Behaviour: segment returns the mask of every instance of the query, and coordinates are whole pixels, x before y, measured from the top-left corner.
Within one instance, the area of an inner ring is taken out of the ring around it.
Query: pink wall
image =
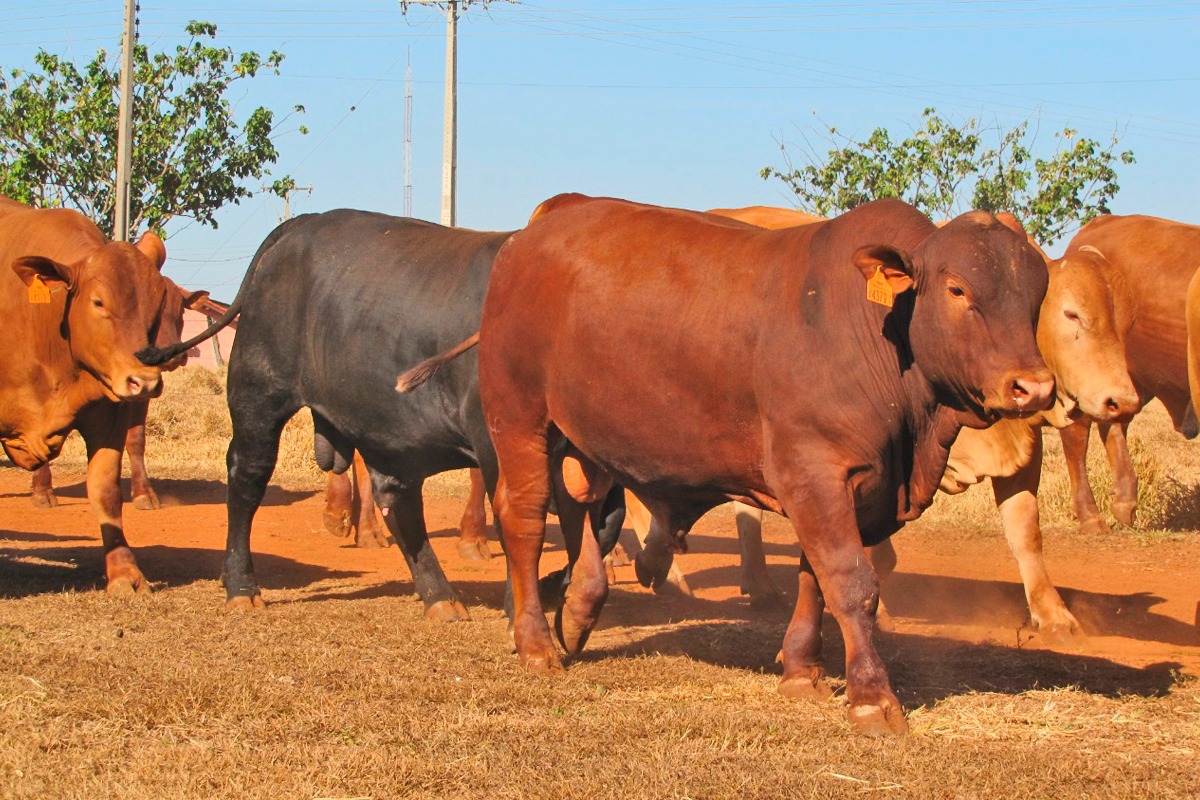
[[[236,321],[229,326],[223,329],[215,336],[188,351],[188,360],[186,366],[202,366],[208,368],[217,368],[227,363],[236,332]],[[184,310],[184,322],[181,339],[186,340],[203,332],[210,324],[209,317],[203,313],[189,309]],[[215,312],[213,318],[218,318]]]

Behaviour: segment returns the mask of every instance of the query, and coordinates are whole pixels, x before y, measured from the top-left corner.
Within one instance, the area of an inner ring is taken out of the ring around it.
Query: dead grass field
[[[311,464],[311,428],[299,417],[289,429],[277,481],[255,523],[256,566],[271,608],[258,615],[226,615],[217,581],[224,536],[223,455],[229,432],[219,375],[172,374],[167,397],[153,405],[148,459],[166,506],[157,512],[126,511],[127,529],[156,593],[126,602],[103,594],[96,526],[85,501],[78,449],[56,464],[62,507],[44,512],[28,506],[26,474],[0,467],[0,798],[394,798],[398,797],[665,798],[893,797],[897,798],[1194,797],[1200,793],[1200,637],[1191,622],[1200,592],[1200,550],[1195,503],[1200,461],[1155,407],[1134,423],[1131,438],[1142,478],[1143,529],[1083,539],[1071,525],[1056,436],[1050,434],[1042,506],[1050,571],[1092,636],[1083,650],[1050,651],[1023,625],[1023,597],[985,486],[938,502],[927,516],[897,536],[900,570],[883,594],[896,626],[877,638],[909,717],[913,734],[898,742],[852,736],[839,703],[803,704],[777,696],[774,657],[789,614],[753,612],[736,591],[736,548],[729,511],[720,508],[700,522],[684,564],[698,596],[691,599],[650,595],[624,567],[588,651],[558,680],[523,674],[516,665],[501,609],[503,560],[475,566],[457,561],[452,540],[466,485],[459,473],[442,477],[426,493],[434,546],[475,619],[449,626],[426,622],[396,551],[360,551],[318,532],[320,475]],[[772,519],[765,532],[772,577],[794,598],[794,540],[783,520]],[[840,676],[841,638],[827,619],[827,662]],[[543,567],[560,564],[562,549],[551,536]]]

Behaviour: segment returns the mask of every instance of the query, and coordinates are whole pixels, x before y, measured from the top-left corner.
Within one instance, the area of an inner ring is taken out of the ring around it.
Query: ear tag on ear
[[[35,276],[28,288],[28,302],[32,304],[49,304],[51,301],[51,293],[49,288],[41,281],[40,277]]]
[[[867,282],[867,300],[871,302],[890,308],[894,305],[894,293],[891,286],[879,267],[874,274]]]

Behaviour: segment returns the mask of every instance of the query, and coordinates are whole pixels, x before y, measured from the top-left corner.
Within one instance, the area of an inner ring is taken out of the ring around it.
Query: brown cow
[[[134,507],[141,510],[152,510],[160,508],[160,501],[149,478],[145,463],[147,403],[133,403],[129,411],[129,425],[123,449],[129,458],[130,469],[131,501]],[[183,326],[183,312],[185,308],[195,308],[210,294],[206,291],[187,292],[164,276],[162,280],[170,286],[160,322],[156,330],[155,346],[164,346],[179,342]],[[57,499],[53,491],[53,479],[49,462],[33,471],[31,482],[31,500],[38,508],[51,508],[57,506]],[[174,369],[187,363],[186,351],[163,367]]]
[[[1194,418],[1188,426],[1191,406],[1188,379],[1186,301],[1188,286],[1196,270],[1195,254],[1200,246],[1200,227],[1142,215],[1124,216],[1104,215],[1086,224],[1068,244],[1066,256],[1088,251],[1108,262],[1114,278],[1114,315],[1117,327],[1127,329],[1125,354],[1131,376],[1143,405],[1156,397],[1163,402],[1177,430],[1194,437]],[[1134,525],[1137,505],[1137,477],[1130,459],[1126,438],[1128,419],[1117,423],[1101,423],[1098,427],[1114,477],[1112,513],[1119,523]],[[1085,531],[1100,531],[1108,527],[1098,508],[1087,477],[1086,461],[1090,424],[1086,422],[1062,430],[1063,447],[1072,484],[1074,510]]]
[[[100,522],[109,592],[124,593],[150,589],[124,537],[119,480],[121,453],[136,404],[161,392],[161,368],[144,366],[134,355],[157,339],[173,285],[160,275],[166,249],[158,237],[149,232],[136,244],[107,241],[93,222],[68,209],[34,209],[7,198],[0,198],[0,262],[11,266],[0,277],[0,308],[6,327],[6,345],[0,360],[0,442],[13,464],[33,471],[58,455],[67,434],[75,428],[83,435],[88,455],[87,485],[90,502]]]
[[[863,548],[883,540],[930,504],[958,429],[1042,409],[1052,402],[1053,379],[1038,354],[1032,330],[1047,283],[1044,262],[1023,237],[984,212],[967,213],[941,229],[900,201],[875,201],[827,222],[777,232],[727,224],[705,214],[597,198],[546,214],[509,239],[495,260],[479,331],[479,376],[485,415],[501,468],[495,507],[504,535],[514,594],[514,638],[522,664],[538,672],[562,669],[536,589],[553,459],[566,451],[594,483],[590,498],[611,478],[634,491],[680,542],[695,520],[716,504],[736,499],[790,516],[803,550],[799,599],[781,651],[785,668],[780,690],[790,696],[829,696],[820,663],[820,619],[826,598],[846,641],[848,713],[857,730],[902,733],[908,727],[871,638],[879,589]],[[594,537],[584,534],[558,634],[569,655],[580,650],[608,590]]]
[[[1078,420],[1096,420],[1105,425],[1126,421],[1139,409],[1139,400],[1125,363],[1125,330],[1115,323],[1114,303],[1123,289],[1123,281],[1104,258],[1088,247],[1057,260],[1047,260],[1048,288],[1039,313],[1038,344],[1044,359],[1055,375],[1059,402],[1052,411],[1016,420],[1006,420],[984,430],[964,429],[954,442],[940,489],[954,495],[990,476],[1005,535],[1019,565],[1032,621],[1047,641],[1065,642],[1083,633],[1078,622],[1067,609],[1049,577],[1043,558],[1037,500],[1042,454],[1041,426],[1050,424],[1061,429]],[[761,542],[761,510],[738,509],[737,520],[743,555],[743,589],[755,607],[775,605],[782,596],[767,575]],[[665,569],[675,569],[666,537],[658,530],[635,562],[644,585],[655,585],[673,578]],[[895,566],[895,553],[879,553],[880,563]],[[891,549],[888,541],[878,547]]]

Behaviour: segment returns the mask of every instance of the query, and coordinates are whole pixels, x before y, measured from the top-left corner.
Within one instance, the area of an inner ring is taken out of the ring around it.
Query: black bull
[[[251,526],[276,462],[280,436],[285,423],[303,406],[311,409],[315,431],[314,453],[321,469],[344,472],[355,449],[363,455],[387,526],[402,551],[429,617],[446,620],[467,619],[467,610],[449,585],[428,539],[421,492],[424,479],[447,470],[479,466],[490,498],[499,472],[480,404],[476,354],[470,351],[440,370],[421,393],[399,394],[394,389],[397,373],[452,346],[478,330],[482,305],[494,257],[511,233],[478,232],[364,211],[340,210],[297,217],[278,226],[259,247],[230,311],[215,327],[175,349],[193,347],[240,312],[238,334],[230,355],[227,390],[233,433],[228,452],[228,539],[223,577],[230,607],[264,606],[253,571],[249,542]],[[602,539],[610,549],[623,519],[618,490],[599,518],[607,521]],[[546,590],[561,595],[567,576],[547,579]],[[168,358],[172,350],[141,353],[147,362]]]

